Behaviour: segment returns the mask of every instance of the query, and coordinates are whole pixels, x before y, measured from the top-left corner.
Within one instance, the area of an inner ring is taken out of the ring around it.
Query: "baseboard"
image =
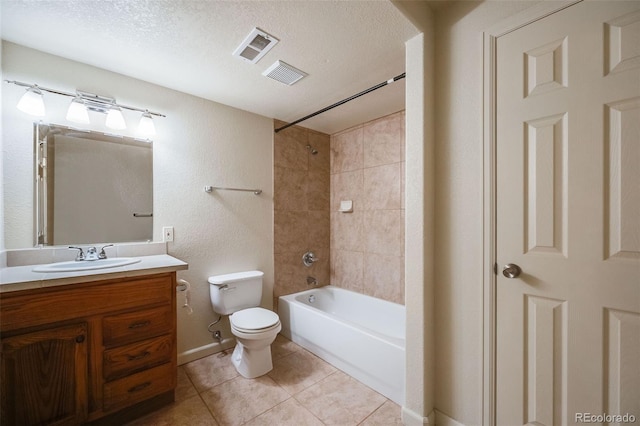
[[[437,410],[435,410],[436,425],[441,426],[465,426],[464,424],[459,422],[455,420],[443,413]]]
[[[435,425],[435,411],[432,411],[426,418],[413,411],[403,406],[401,413],[401,418],[404,426],[414,426],[430,424],[431,425]]]
[[[192,349],[183,352],[178,354],[177,359],[177,364],[182,365],[195,360],[220,352],[224,350],[233,348],[235,345],[235,338],[227,338],[222,340],[222,344],[217,342],[206,345]]]

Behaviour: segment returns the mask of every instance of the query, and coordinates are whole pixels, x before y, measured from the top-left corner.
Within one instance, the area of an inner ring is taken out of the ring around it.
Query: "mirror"
[[[146,241],[153,239],[153,146],[150,141],[78,129],[52,124],[34,123],[35,192],[35,245],[62,245]]]

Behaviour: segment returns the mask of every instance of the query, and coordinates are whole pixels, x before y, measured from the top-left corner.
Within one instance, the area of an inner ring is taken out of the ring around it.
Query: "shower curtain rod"
[[[313,113],[306,116],[274,130],[275,133],[306,120],[309,119],[352,100],[369,93],[394,82],[398,80],[402,79],[406,77],[406,72],[372,87],[349,97],[333,104]]]

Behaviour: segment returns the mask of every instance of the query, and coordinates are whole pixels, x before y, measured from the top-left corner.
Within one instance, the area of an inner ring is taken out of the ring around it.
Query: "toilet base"
[[[273,369],[270,344],[265,346],[266,347],[249,349],[238,341],[231,357],[231,360],[237,371],[245,378],[255,378],[266,374]]]

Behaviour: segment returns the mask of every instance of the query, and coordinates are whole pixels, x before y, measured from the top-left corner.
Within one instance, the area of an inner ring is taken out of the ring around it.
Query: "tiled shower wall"
[[[308,289],[307,276],[314,276],[321,285],[331,284],[398,303],[404,303],[404,129],[405,115],[402,111],[355,127],[331,136],[300,127],[294,126],[275,134],[274,143],[274,242],[275,264],[274,307],[279,296]],[[312,250],[320,260],[309,268],[302,265],[302,255],[308,250]],[[353,213],[339,213],[340,200],[352,200]],[[312,156],[307,144],[318,150],[318,154]],[[286,124],[275,121],[276,128]]]
[[[405,158],[405,112],[401,111],[346,130],[331,136],[330,186],[331,234],[331,284],[404,305],[404,234],[405,212],[404,208]],[[339,212],[340,200],[353,200],[353,213]]]
[[[277,306],[277,299],[280,295],[289,294],[309,289],[307,282],[307,276],[315,277],[320,285],[329,285],[330,239],[329,207],[330,175],[330,150],[329,135],[300,127],[294,126],[274,134],[274,255],[275,259],[274,272],[274,306]],[[319,260],[310,267],[303,266],[302,255],[309,250],[313,252]],[[309,145],[319,152],[314,156],[306,146]],[[274,126],[277,128],[287,123],[275,121]]]

